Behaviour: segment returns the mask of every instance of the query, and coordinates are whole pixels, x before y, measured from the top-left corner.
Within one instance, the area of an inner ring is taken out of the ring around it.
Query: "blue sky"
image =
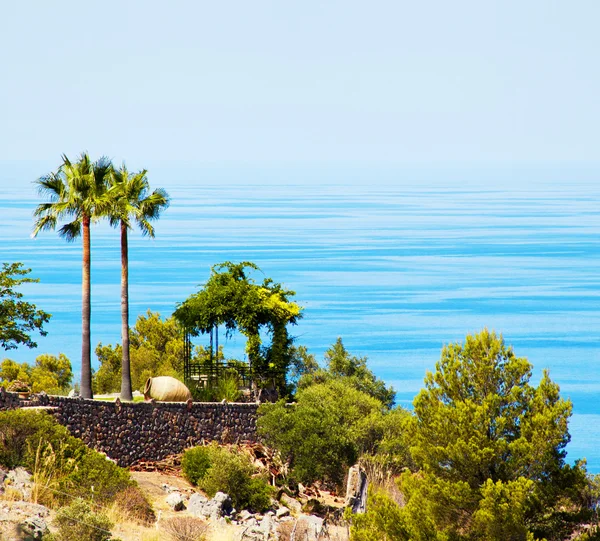
[[[559,164],[596,169],[600,120],[600,74],[598,67],[600,4],[596,0],[568,2],[548,0],[508,1],[313,1],[293,2],[113,1],[94,2],[34,0],[4,3],[0,20],[1,101],[0,161],[39,161],[41,173],[58,165],[61,152],[73,155],[86,149],[94,156],[106,154],[118,161],[126,159],[132,168],[184,164],[354,164],[413,167],[464,164],[482,168],[515,164]]]

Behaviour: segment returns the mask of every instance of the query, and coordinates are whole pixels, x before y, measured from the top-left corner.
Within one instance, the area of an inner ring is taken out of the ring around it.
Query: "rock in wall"
[[[122,466],[130,466],[139,461],[158,461],[171,454],[179,453],[189,447],[208,441],[231,442],[256,441],[257,404],[185,403],[138,403],[104,402],[84,399],[37,395],[28,401],[20,400],[17,394],[0,391],[0,410],[35,406],[48,408],[49,413],[73,435],[83,440],[88,446],[103,452]]]

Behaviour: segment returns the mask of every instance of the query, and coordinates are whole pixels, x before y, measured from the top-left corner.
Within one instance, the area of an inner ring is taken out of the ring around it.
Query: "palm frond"
[[[80,236],[81,232],[81,220],[75,220],[63,225],[59,230],[59,235],[67,240],[67,242],[73,242],[76,238]]]
[[[31,236],[36,237],[40,231],[51,230],[55,229],[57,221],[57,216],[50,214],[46,214],[39,219],[35,222],[33,231]]]

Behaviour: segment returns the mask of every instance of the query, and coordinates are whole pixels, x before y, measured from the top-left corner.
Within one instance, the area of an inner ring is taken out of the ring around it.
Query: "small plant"
[[[182,458],[181,464],[183,472],[189,482],[195,485],[205,476],[211,464],[210,451],[210,447],[195,447],[185,451]]]
[[[228,402],[236,402],[241,397],[241,391],[239,390],[240,384],[239,378],[232,368],[228,373],[219,380],[216,391],[216,397],[217,401],[225,400]]]
[[[269,508],[272,489],[262,477],[253,477],[256,470],[247,456],[212,443],[204,447],[197,447],[186,451],[182,460],[182,468],[188,480],[199,487],[211,497],[218,492],[223,492],[229,495],[235,508],[240,509],[249,508],[260,513]]]
[[[113,525],[109,519],[103,514],[94,512],[89,504],[82,500],[78,499],[68,506],[63,508],[58,511],[54,522],[58,528],[58,532],[56,537],[58,541],[107,541],[111,539],[111,534],[110,530]]]
[[[207,525],[200,519],[192,517],[176,517],[166,521],[163,525],[163,529],[173,541],[203,541],[206,539]]]
[[[130,486],[118,493],[115,498],[115,504],[121,513],[131,520],[144,525],[150,525],[157,519],[152,507],[143,493],[137,486]]]

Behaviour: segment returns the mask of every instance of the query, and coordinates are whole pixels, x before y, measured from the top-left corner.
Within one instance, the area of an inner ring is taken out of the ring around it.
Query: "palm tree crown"
[[[42,177],[35,182],[39,193],[43,197],[48,198],[49,202],[39,204],[34,212],[35,223],[32,236],[37,236],[39,232],[47,230],[54,230],[59,220],[71,220],[61,226],[58,231],[60,236],[71,242],[81,235],[82,223],[87,220],[96,221],[106,210],[106,202],[107,178],[112,165],[109,159],[104,156],[95,162],[91,161],[88,153],[83,152],[77,162],[71,162],[66,155],[61,156],[63,161],[58,170]]]
[[[147,170],[143,170],[131,175],[124,163],[119,169],[112,169],[110,177],[110,187],[108,194],[110,201],[110,208],[107,212],[111,226],[116,227],[123,224],[128,230],[133,229],[133,223],[137,224],[143,235],[154,238],[154,228],[150,222],[158,218],[163,210],[169,206],[169,197],[165,189],[156,189],[150,193],[150,188],[147,176]]]

